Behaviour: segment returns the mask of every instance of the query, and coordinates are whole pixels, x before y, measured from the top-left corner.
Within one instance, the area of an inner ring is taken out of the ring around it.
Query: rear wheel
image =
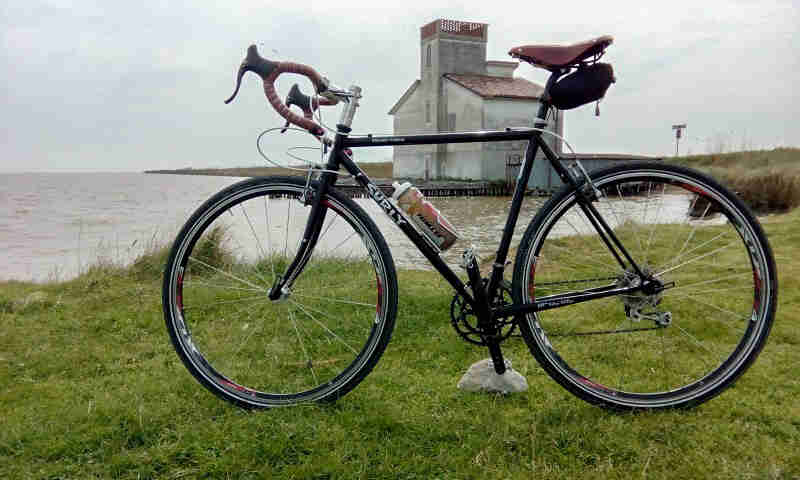
[[[709,177],[685,168],[655,163],[639,163],[598,171],[590,176],[601,194],[593,204],[643,272],[664,290],[637,293],[577,303],[528,315],[519,322],[526,342],[538,361],[555,380],[582,399],[611,408],[628,409],[687,407],[706,401],[730,386],[754,361],[769,334],[776,308],[777,279],[772,253],[758,221],[736,197]],[[514,275],[515,299],[527,303],[553,295],[609,286],[635,286],[640,279],[627,261],[624,269],[611,253],[568,188],[552,197],[526,230],[517,255]]]
[[[311,208],[305,200],[305,182],[296,178],[269,177],[243,181],[223,190],[200,207],[185,224],[172,247],[164,276],[163,303],[166,325],[176,351],[190,372],[211,392],[242,407],[259,408],[338,398],[353,388],[371,371],[386,347],[393,329],[397,306],[397,282],[392,258],[383,238],[372,221],[354,201],[333,190],[322,200],[328,209],[315,250],[285,298],[272,302],[267,295],[275,280],[295,257]]]

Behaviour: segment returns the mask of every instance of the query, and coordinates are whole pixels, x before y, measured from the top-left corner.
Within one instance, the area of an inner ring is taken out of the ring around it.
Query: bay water
[[[131,173],[0,173],[0,280],[17,280],[43,282],[71,279],[97,262],[129,263],[144,252],[155,247],[170,245],[178,231],[194,210],[217,191],[243,179],[232,177]],[[444,255],[449,264],[457,265],[463,249],[475,244],[478,255],[491,259],[504,228],[510,197],[451,197],[429,199],[456,228],[462,239]],[[402,233],[370,199],[356,199],[376,222],[389,243],[398,268],[429,269],[429,265]],[[519,239],[543,199],[526,198],[514,236]]]

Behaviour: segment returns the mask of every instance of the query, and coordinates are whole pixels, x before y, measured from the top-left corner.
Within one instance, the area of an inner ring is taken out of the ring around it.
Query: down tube
[[[409,223],[407,216],[390,201],[386,196],[351,159],[344,155],[340,155],[340,161],[350,173],[354,175],[355,179],[388,216],[400,229],[456,291],[466,299],[468,303],[473,304],[473,298],[467,290],[465,285],[452,269],[447,265],[436,250],[428,244],[427,240]]]

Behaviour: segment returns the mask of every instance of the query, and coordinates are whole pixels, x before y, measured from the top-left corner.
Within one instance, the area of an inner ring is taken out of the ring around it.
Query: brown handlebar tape
[[[281,73],[291,73],[303,75],[310,79],[317,92],[323,91],[326,87],[325,82],[319,73],[309,66],[292,62],[277,62],[275,68],[267,77],[263,78],[265,95],[272,106],[281,116],[291,123],[307,130],[314,135],[319,136],[324,135],[324,129],[318,124],[312,120],[313,116],[310,112],[304,111],[304,116],[300,117],[294,113],[282,102],[278,96],[274,86],[274,82]],[[320,106],[334,105],[338,102],[322,97],[313,97],[312,104],[314,110]]]
[[[324,135],[324,129],[310,118],[301,117],[291,111],[283,103],[278,96],[274,86],[274,81],[280,73],[280,67],[263,80],[265,95],[272,106],[281,116],[291,123],[307,130],[314,135],[319,136]]]

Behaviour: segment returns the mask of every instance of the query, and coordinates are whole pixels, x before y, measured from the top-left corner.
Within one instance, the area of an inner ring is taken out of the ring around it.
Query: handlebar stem
[[[348,88],[348,90],[350,101],[346,103],[340,117],[338,125],[344,126],[350,129],[357,108],[359,107],[359,101],[362,91],[360,87],[353,85]]]

